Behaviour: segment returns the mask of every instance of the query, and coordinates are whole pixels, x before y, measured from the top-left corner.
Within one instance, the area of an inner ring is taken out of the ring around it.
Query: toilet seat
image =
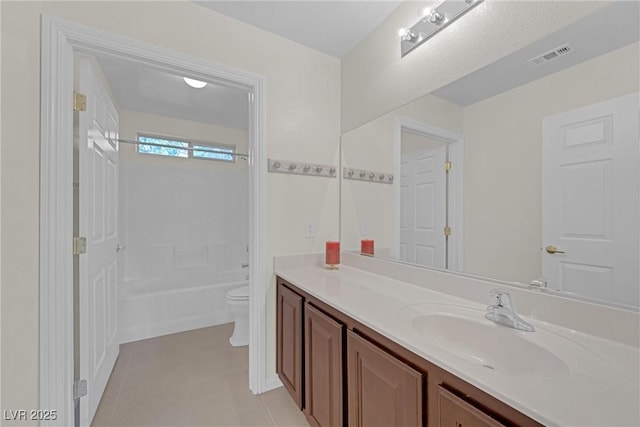
[[[241,286],[243,287],[236,288],[228,291],[226,295],[226,299],[233,301],[248,301],[249,299],[249,286]]]

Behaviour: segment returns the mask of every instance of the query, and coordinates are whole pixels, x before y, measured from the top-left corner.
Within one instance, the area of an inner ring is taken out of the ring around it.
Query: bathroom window
[[[234,156],[232,155],[234,152],[234,148],[229,147],[215,146],[205,145],[207,146],[197,145],[193,145],[194,150],[192,153],[194,158],[199,158],[219,160],[228,161],[234,161]],[[209,151],[198,151],[203,149]]]
[[[190,158],[235,162],[235,156],[232,155],[235,151],[235,146],[219,144],[212,144],[199,142],[195,143],[186,140],[139,134],[136,141],[144,144],[138,144],[138,152],[144,154],[150,154],[173,157]]]

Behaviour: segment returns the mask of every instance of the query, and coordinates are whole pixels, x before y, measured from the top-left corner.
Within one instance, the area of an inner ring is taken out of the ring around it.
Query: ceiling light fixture
[[[411,51],[419,46],[431,37],[454,21],[479,4],[484,0],[446,0],[435,8],[428,7],[422,8],[419,14],[421,18],[417,23],[410,28],[400,30],[399,34],[401,41],[401,56],[403,57]]]
[[[186,84],[194,88],[201,89],[199,88],[203,88],[209,83],[201,81],[185,77],[183,77],[184,80]]]

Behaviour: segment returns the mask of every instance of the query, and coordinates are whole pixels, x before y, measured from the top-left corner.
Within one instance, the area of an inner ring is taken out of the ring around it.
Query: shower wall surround
[[[122,144],[121,149],[120,183],[121,197],[122,239],[124,247],[122,273],[124,281],[154,278],[175,278],[178,289],[183,282],[206,281],[206,276],[222,271],[237,270],[247,261],[248,223],[248,175],[247,162],[241,159],[231,163],[210,160],[177,158],[137,153],[136,147]],[[237,146],[238,153],[247,149],[247,131],[127,111],[121,111],[121,137],[135,140],[137,132],[178,137]]]

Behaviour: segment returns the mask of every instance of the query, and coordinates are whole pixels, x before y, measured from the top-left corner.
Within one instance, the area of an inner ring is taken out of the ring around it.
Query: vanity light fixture
[[[193,79],[185,77],[183,77],[183,79],[187,85],[188,85],[194,88],[199,89],[204,88],[208,83],[206,82]]]
[[[464,14],[485,0],[445,0],[441,4],[434,8],[426,7],[419,12],[421,19],[410,28],[404,28],[399,31],[401,50],[401,56],[403,57]]]

